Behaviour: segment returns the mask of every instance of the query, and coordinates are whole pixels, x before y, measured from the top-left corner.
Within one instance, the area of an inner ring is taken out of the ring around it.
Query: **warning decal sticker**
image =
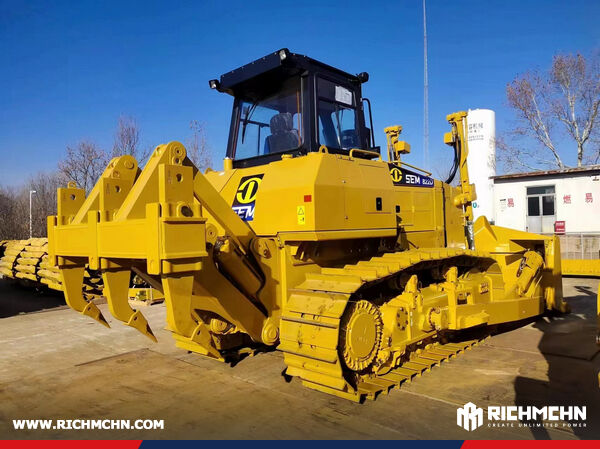
[[[306,211],[305,206],[301,205],[302,206],[297,206],[297,221],[299,225],[305,225],[306,223]]]

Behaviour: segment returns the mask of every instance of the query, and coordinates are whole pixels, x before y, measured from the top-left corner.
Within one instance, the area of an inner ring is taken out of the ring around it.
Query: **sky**
[[[150,147],[176,139],[184,143],[190,138],[190,120],[204,122],[216,169],[220,169],[225,152],[233,98],[209,89],[208,80],[283,47],[353,73],[368,71],[371,80],[363,86],[363,95],[371,99],[377,144],[385,147],[384,127],[397,124],[403,125],[403,138],[412,145],[412,153],[403,159],[418,166],[423,164],[423,29],[421,0],[371,1],[200,1],[77,1],[0,1],[0,185],[18,185],[37,172],[54,170],[66,147],[87,138],[110,152],[119,115],[133,116],[140,126],[142,145]],[[446,172],[450,168],[451,150],[443,144],[443,133],[449,130],[446,114],[465,109],[488,108],[496,111],[497,133],[505,132],[514,122],[514,114],[507,106],[504,87],[518,74],[534,68],[546,69],[557,52],[588,52],[600,47],[600,2],[575,0],[563,1],[447,1],[428,0],[430,160],[434,173]]]

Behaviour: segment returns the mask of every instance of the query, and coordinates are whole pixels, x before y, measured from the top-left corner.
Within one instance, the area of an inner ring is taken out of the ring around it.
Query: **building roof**
[[[600,165],[589,165],[587,166],[550,170],[526,172],[501,175],[489,177],[495,181],[510,180],[514,179],[531,178],[556,177],[590,175],[600,174]]]

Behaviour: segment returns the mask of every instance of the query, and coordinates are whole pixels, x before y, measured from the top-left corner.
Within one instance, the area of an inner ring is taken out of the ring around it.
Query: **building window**
[[[554,194],[555,192],[555,187],[553,186],[535,186],[533,187],[527,187],[527,195],[537,195],[550,194]]]
[[[528,197],[528,215],[531,216],[539,216],[540,214],[539,201],[539,197],[535,196],[531,197]]]
[[[548,216],[555,215],[554,195],[550,196],[550,195],[546,196],[542,196],[542,212],[544,216]]]

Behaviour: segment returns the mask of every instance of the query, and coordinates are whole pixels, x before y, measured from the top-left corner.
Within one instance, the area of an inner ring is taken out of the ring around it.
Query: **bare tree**
[[[50,215],[55,215],[57,206],[57,189],[64,186],[61,177],[58,173],[50,173],[40,172],[29,179],[26,190],[35,190],[36,192],[32,197],[32,228],[34,237],[43,237],[47,236],[47,222],[46,218]]]
[[[82,140],[73,147],[67,145],[67,154],[58,164],[59,173],[65,181],[75,181],[78,187],[84,188],[87,194],[89,192],[105,169],[109,161],[105,152],[100,149],[97,145],[89,141]]]
[[[18,189],[6,187],[0,187],[0,239],[23,239],[28,237],[28,205],[26,201],[23,189]]]
[[[193,119],[190,123],[190,128],[192,131],[192,136],[189,142],[187,150],[188,156],[192,161],[200,170],[204,170],[212,165],[212,152],[209,146],[206,137],[205,124]]]
[[[523,145],[525,146],[514,145],[511,140],[506,139],[504,136],[498,135],[496,138],[496,154],[497,162],[500,162],[508,171],[516,171],[524,169],[531,171],[537,170],[541,167],[554,167],[556,162],[543,157],[544,155],[540,153],[538,146]]]
[[[25,239],[29,237],[29,191],[33,189],[36,193],[32,195],[32,231],[33,237],[47,237],[47,216],[56,214],[57,198],[57,188],[64,184],[61,180],[61,176],[57,172],[51,173],[41,172],[31,177],[23,186],[10,188],[0,187],[0,234],[0,239]]]
[[[530,169],[542,167],[565,168],[564,152],[559,151],[560,143],[566,140],[575,143],[577,166],[600,159],[599,147],[597,138],[600,132],[598,116],[600,104],[600,63],[598,51],[588,60],[580,54],[572,55],[555,55],[549,72],[531,71],[517,77],[505,88],[509,106],[516,112],[517,124],[508,134],[511,139],[499,138],[497,142],[499,159],[512,168],[522,167]],[[538,145],[530,145],[533,140]]]
[[[600,139],[592,139],[590,145],[593,145],[592,149],[591,154],[592,155],[587,158],[586,159],[586,163],[589,164],[595,165],[600,163]]]
[[[584,150],[591,137],[597,137],[600,130],[598,123],[598,114],[600,106],[600,59],[598,53],[588,61],[581,54],[574,55],[559,55],[554,58],[551,74],[552,78],[552,84],[557,87],[562,95],[558,95],[552,102],[552,111],[564,126],[567,133],[577,143],[577,165],[581,166],[584,160]],[[596,147],[596,154],[591,154],[591,159],[598,160],[598,151]]]
[[[125,116],[121,116],[118,121],[117,127],[114,138],[114,142],[112,152],[112,157],[124,155],[132,155],[138,162],[141,166],[148,159],[151,150],[145,149],[141,149],[140,144],[140,129],[136,119],[132,117]]]
[[[430,162],[430,167],[426,169],[431,172],[432,172],[432,176],[436,179],[444,181],[444,182],[448,180],[450,173],[450,168],[453,162],[447,157],[440,157],[435,159],[435,161]],[[451,182],[451,185],[455,186],[460,183],[460,178],[457,174]]]

